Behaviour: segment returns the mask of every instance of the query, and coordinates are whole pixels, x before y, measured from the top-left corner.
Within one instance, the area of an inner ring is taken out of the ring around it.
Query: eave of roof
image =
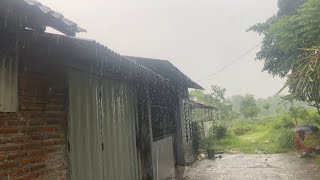
[[[205,109],[218,110],[218,108],[214,106],[205,104],[191,100],[189,99],[188,101],[190,105],[194,108]]]
[[[123,74],[126,78],[133,78],[150,81],[155,82],[153,81],[167,83],[169,82],[169,80],[147,68],[125,57],[124,57],[105,46],[93,40],[84,39],[49,33],[40,33],[34,30],[22,30],[17,33],[10,32],[9,34],[3,33],[0,34],[0,38],[8,38],[15,41],[28,44],[29,43],[41,43],[46,42],[48,47],[59,47],[60,50],[65,50],[65,53],[72,54],[76,57],[71,59],[76,61],[78,60],[85,61],[89,63],[93,63],[98,65],[106,71],[111,71],[117,74]]]
[[[51,27],[69,36],[74,36],[80,32],[86,32],[86,30],[80,27],[74,22],[66,18],[60,13],[53,10],[48,7],[43,5],[35,0],[0,0],[0,14],[4,18],[8,18],[15,22],[18,26],[24,26],[33,29],[40,30],[44,31],[46,26]]]
[[[199,89],[203,90],[205,89],[192,80],[182,72],[170,62],[167,60],[154,59],[148,58],[138,57],[128,56],[124,56],[126,57],[145,67],[149,69],[172,81],[173,80],[177,83],[181,83],[185,84],[188,88]]]

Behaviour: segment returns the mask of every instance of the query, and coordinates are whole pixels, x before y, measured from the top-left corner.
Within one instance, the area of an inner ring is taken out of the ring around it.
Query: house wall
[[[77,180],[95,180],[104,179],[121,180],[126,179],[135,180],[140,179],[140,162],[138,158],[136,139],[137,111],[136,92],[135,87],[125,82],[107,79],[100,79],[100,77],[93,76],[88,73],[72,70],[69,73],[69,113],[70,111],[69,126],[70,160],[71,178]]]
[[[4,113],[0,112],[0,179],[3,178],[13,179],[17,178],[28,179],[38,178],[43,179],[66,179],[68,170],[66,134],[67,130],[67,103],[66,99],[67,95],[66,84],[61,77],[59,77],[61,67],[57,67],[50,65],[45,65],[34,59],[19,59],[18,102],[18,111],[11,113]]]
[[[141,175],[142,179],[153,179],[152,154],[152,144],[153,140],[152,131],[151,110],[150,101],[150,97],[148,84],[144,83],[146,82],[140,82],[141,86],[138,86],[137,93],[138,118],[137,139],[137,141],[138,155],[141,160]]]

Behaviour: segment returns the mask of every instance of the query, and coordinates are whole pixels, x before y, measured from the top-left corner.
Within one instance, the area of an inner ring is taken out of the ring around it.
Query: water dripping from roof
[[[61,37],[57,36],[56,41],[56,45],[59,45],[60,38]]]
[[[37,41],[38,39],[38,35],[37,31],[33,31],[32,36],[33,34],[33,40]]]
[[[91,84],[92,80],[92,64],[90,64],[90,68],[89,81],[89,86]]]
[[[20,15],[19,20],[19,27],[22,28],[22,17]]]

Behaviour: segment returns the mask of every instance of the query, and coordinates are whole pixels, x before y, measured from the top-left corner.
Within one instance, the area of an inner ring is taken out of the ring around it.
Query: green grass
[[[241,123],[241,125],[231,128],[228,132],[227,138],[223,139],[216,143],[216,149],[219,151],[223,151],[227,153],[245,153],[249,154],[256,153],[281,153],[285,152],[292,151],[294,147],[294,133],[292,129],[275,129],[270,125],[251,125],[253,124],[247,125],[250,127],[250,131],[246,132],[245,134],[236,136],[234,133],[234,129],[238,130],[242,128],[246,129],[245,125]]]
[[[314,158],[315,163],[319,168],[320,166],[320,155],[316,155]]]

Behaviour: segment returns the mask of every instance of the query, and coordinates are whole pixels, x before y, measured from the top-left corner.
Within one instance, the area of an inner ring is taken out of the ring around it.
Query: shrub
[[[290,149],[294,148],[295,142],[295,134],[293,130],[291,129],[281,129],[279,130],[278,130],[274,133],[275,137],[275,139],[278,145],[282,148]]]
[[[314,148],[318,146],[319,144],[319,134],[311,134],[313,135],[309,135],[303,142],[303,146],[309,148]]]
[[[249,124],[245,124],[242,123],[238,124],[234,126],[233,126],[232,130],[235,135],[239,136],[244,135],[250,132],[255,130],[256,128],[256,126]]]
[[[192,122],[191,126],[192,130],[192,143],[194,152],[197,152],[198,151],[200,147],[201,139],[200,127],[198,123],[196,122]]]
[[[216,132],[216,139],[219,140],[220,140],[226,137],[227,129],[227,127],[220,125],[218,127],[217,125]]]

